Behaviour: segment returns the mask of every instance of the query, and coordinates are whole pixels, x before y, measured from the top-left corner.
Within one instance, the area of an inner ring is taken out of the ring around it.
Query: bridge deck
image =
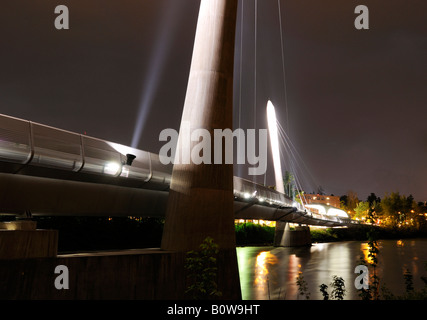
[[[3,115],[0,116],[0,210],[4,213],[21,214],[29,210],[34,215],[98,215],[103,216],[164,216],[173,165],[162,165],[159,155],[111,142],[90,137]],[[358,221],[331,216],[322,215],[311,212],[285,195],[269,188],[238,177],[234,177],[235,215],[237,219],[257,219],[286,221],[311,225],[338,226],[348,226],[359,225]],[[126,164],[128,153],[136,156],[131,166]]]

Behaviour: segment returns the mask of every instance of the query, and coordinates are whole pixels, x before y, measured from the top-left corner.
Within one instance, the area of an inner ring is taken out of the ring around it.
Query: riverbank
[[[368,240],[366,228],[311,228],[310,232],[313,243],[320,243],[344,241],[366,241]],[[236,225],[236,242],[238,246],[259,245],[272,245],[274,237],[274,227],[262,226],[250,223]],[[396,229],[390,228],[378,228],[377,230],[378,239],[386,240],[389,239],[427,238],[427,231],[411,229],[412,228],[400,228]]]
[[[312,242],[315,243],[343,241],[350,241],[354,240],[359,241],[368,241],[367,233],[367,229],[361,228],[328,228],[324,229],[311,229]],[[378,240],[395,240],[399,239],[420,238],[427,238],[427,232],[423,230],[419,230],[408,228],[400,228],[396,229],[392,228],[377,228],[377,236]]]
[[[133,219],[125,217],[121,218],[89,217],[35,217],[38,229],[53,229],[58,230],[58,252],[64,252],[143,248],[151,248],[160,247],[164,223],[164,219],[150,218],[143,218]],[[275,228],[252,223],[245,223],[235,225],[237,246],[273,246]],[[358,241],[367,241],[367,230],[363,228],[311,228],[312,243],[320,243],[357,240]],[[378,239],[396,239],[419,238],[427,238],[427,232],[406,228],[392,229],[378,228]]]

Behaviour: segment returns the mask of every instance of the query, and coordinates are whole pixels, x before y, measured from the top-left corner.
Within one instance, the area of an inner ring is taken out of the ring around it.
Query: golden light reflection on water
[[[368,243],[362,243],[361,245],[361,249],[364,255],[364,258],[367,263],[372,264],[373,264],[373,260],[370,256],[369,258],[369,250],[371,249]]]
[[[269,265],[273,265],[277,263],[278,261],[277,257],[269,251],[262,251],[257,255],[256,259],[255,274],[255,278],[254,282],[255,286],[259,287],[262,291],[264,291],[269,279],[268,277],[269,273]]]
[[[311,301],[323,299],[318,286],[323,283],[329,285],[332,275],[337,275],[345,279],[348,292],[345,297],[346,300],[360,300],[359,293],[352,284],[357,276],[354,272],[355,266],[359,264],[360,255],[368,260],[369,248],[367,242],[346,242],[317,244],[308,249],[250,247],[238,248],[240,278],[242,286],[242,300],[290,300],[301,299],[296,281],[299,271],[303,272],[304,279],[307,283]],[[381,280],[380,286],[385,285],[392,293],[399,294],[405,292],[405,283],[403,277],[404,271],[409,270],[413,276],[414,288],[424,288],[421,276],[425,276],[424,262],[427,261],[427,239],[413,241],[405,239],[403,247],[396,240],[382,240],[378,242],[379,251],[376,271]],[[370,276],[374,270],[369,264]]]

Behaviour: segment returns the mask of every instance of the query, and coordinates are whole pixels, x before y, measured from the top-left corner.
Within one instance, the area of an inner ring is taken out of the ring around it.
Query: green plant
[[[252,245],[257,244],[261,245],[268,244],[273,244],[275,229],[274,227],[263,226],[248,222],[247,223],[239,224],[235,225],[236,237],[236,245]]]
[[[343,300],[344,297],[346,293],[345,282],[343,278],[335,275],[333,276],[333,280],[330,285],[333,289],[331,293],[331,298],[334,300]]]
[[[213,299],[222,295],[222,293],[218,290],[216,281],[217,277],[217,255],[219,252],[219,247],[212,238],[208,237],[199,246],[200,249],[196,251],[194,250],[187,253],[185,268],[189,271],[188,278],[190,284],[187,288],[186,293],[190,295],[192,299],[199,300],[206,300]]]
[[[329,300],[329,293],[327,292],[328,286],[326,284],[322,284],[318,287],[320,287],[320,292],[321,292],[323,296],[323,300]]]
[[[368,234],[369,240],[368,244],[369,250],[368,257],[371,262],[371,267],[372,265],[373,272],[371,277],[372,281],[371,288],[372,286],[372,297],[375,301],[379,299],[379,295],[380,279],[377,273],[377,269],[378,261],[377,256],[379,252],[378,244],[376,240],[376,237],[374,231],[372,231]]]
[[[407,269],[403,275],[405,283],[406,293],[407,294],[409,295],[413,293],[414,292],[413,277],[413,276],[409,270]]]
[[[332,301],[333,300],[343,300],[346,293],[345,282],[343,278],[338,276],[334,275],[332,281],[330,285],[333,289],[331,293],[331,295],[329,295],[328,290],[327,292],[328,286],[325,284],[321,284],[319,287],[321,292],[323,296],[323,300],[329,300],[330,297]]]
[[[298,287],[298,294],[300,294],[296,297],[299,298],[299,296],[305,296],[305,298],[307,301],[310,297],[310,293],[308,290],[307,282],[305,280],[301,271],[299,271],[298,275],[296,278],[296,283]]]
[[[370,285],[368,289],[360,289],[359,295],[362,300],[378,300],[380,295],[380,279],[377,273],[378,258],[377,257],[379,253],[379,248],[377,240],[378,238],[378,231],[375,226],[371,226],[367,232],[368,244],[368,254],[367,256],[371,267],[373,271],[370,277]],[[367,222],[372,223],[375,221],[375,207],[370,207],[368,211]],[[361,257],[361,264],[366,265],[370,265]]]
[[[368,289],[364,289],[363,286],[359,291],[359,297],[363,300],[370,300],[372,299],[372,295],[371,288],[370,285]],[[363,265],[367,266],[368,264],[362,256],[360,259],[360,265]]]
[[[405,292],[402,296],[398,296],[394,299],[405,300],[427,300],[427,283],[426,278],[422,275],[421,279],[424,283],[424,288],[420,290],[415,290],[415,288],[413,282],[413,277],[412,273],[408,270],[407,269],[403,275],[403,276],[405,284]]]

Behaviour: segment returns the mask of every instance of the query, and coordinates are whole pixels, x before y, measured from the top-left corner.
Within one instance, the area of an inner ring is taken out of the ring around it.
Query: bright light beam
[[[267,116],[269,132],[273,161],[275,176],[276,185],[276,189],[278,192],[285,193],[283,180],[283,176],[281,167],[280,156],[279,142],[278,137],[277,120],[274,106],[270,100],[269,100],[267,104]]]
[[[137,148],[151,108],[153,100],[157,91],[162,73],[163,72],[167,55],[171,53],[171,45],[175,36],[174,32],[176,29],[177,20],[182,17],[178,12],[182,12],[182,6],[181,2],[175,1],[171,1],[166,7],[163,19],[161,19],[158,28],[160,32],[155,45],[150,62],[150,67],[144,85],[140,103],[131,145],[133,148]]]

